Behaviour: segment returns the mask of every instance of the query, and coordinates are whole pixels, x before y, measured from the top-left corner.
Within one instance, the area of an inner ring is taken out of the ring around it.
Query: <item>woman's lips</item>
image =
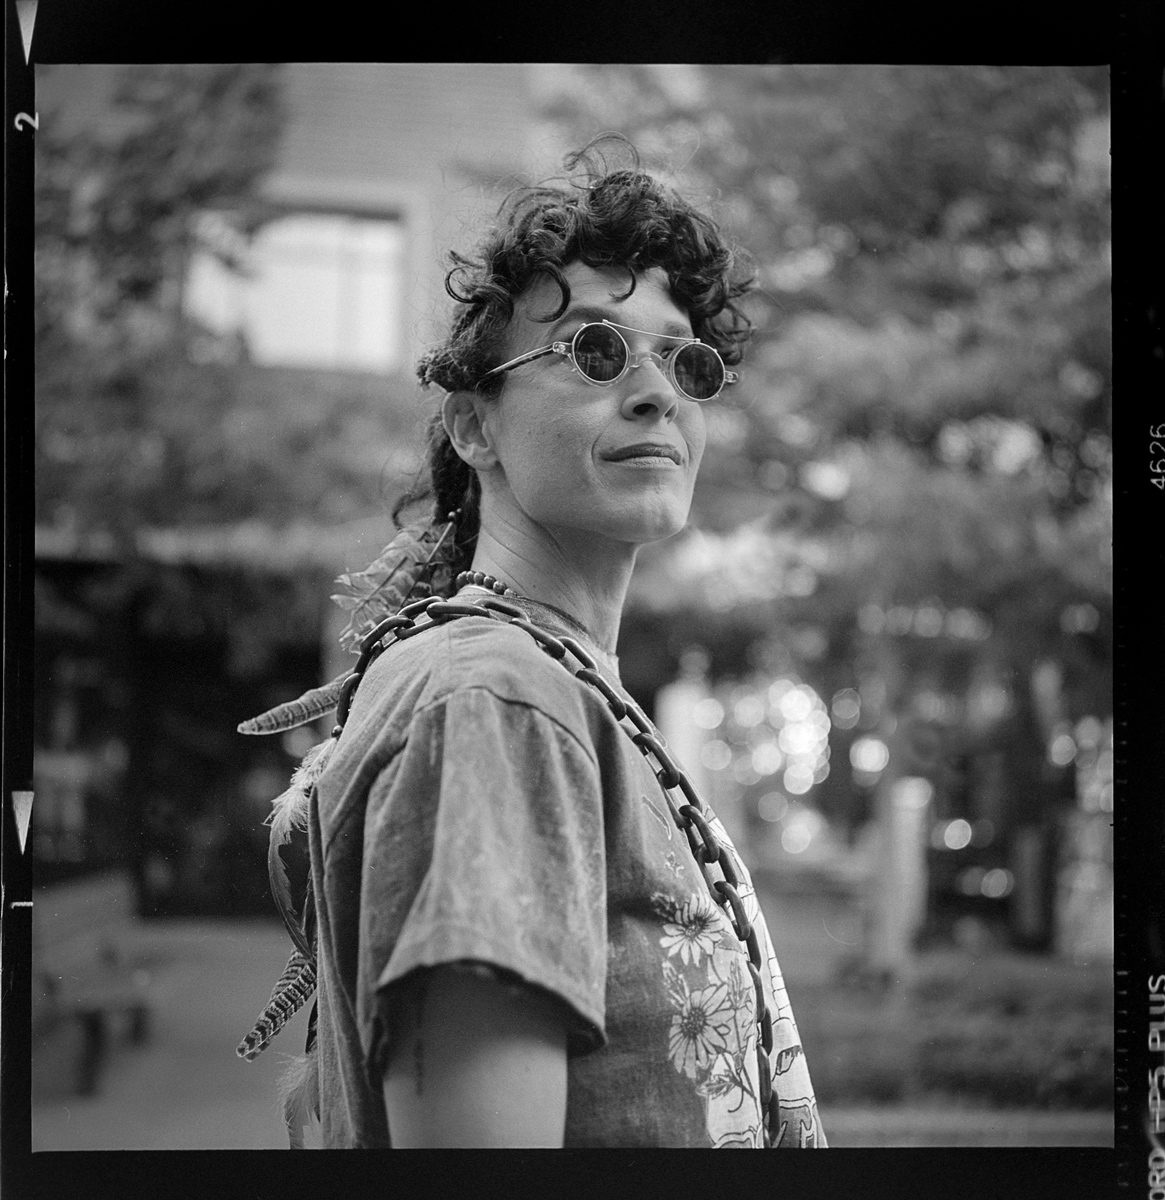
[[[662,459],[667,460],[677,465],[682,465],[683,457],[680,451],[675,446],[657,443],[639,443],[610,452],[604,456],[609,461],[616,461]]]

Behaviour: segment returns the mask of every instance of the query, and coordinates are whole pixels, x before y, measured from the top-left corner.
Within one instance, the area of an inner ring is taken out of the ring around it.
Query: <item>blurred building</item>
[[[98,535],[79,536],[66,518],[36,528],[36,751],[31,843],[38,890],[99,872],[127,873],[135,880],[140,912],[261,911],[267,905],[261,819],[313,731],[297,731],[283,739],[243,739],[234,732],[238,720],[296,694],[338,668],[326,597],[334,574],[369,562],[392,532],[386,512],[300,512],[277,530],[259,520],[233,521],[226,501],[221,514],[134,531],[131,549]],[[262,187],[268,218],[253,237],[236,227],[230,211],[211,206],[200,216],[202,240],[246,263],[246,273],[227,272],[214,255],[195,252],[172,283],[177,302],[209,332],[191,346],[190,387],[200,386],[199,373],[229,374],[254,398],[303,397],[344,397],[346,414],[368,412],[368,427],[396,430],[390,443],[369,450],[380,466],[412,471],[423,425],[411,369],[443,311],[443,254],[471,237],[473,224],[531,164],[533,127],[530,69],[522,64],[284,64],[278,69],[285,116],[276,164]],[[121,67],[86,65],[38,69],[38,105],[62,125],[115,139],[125,119],[112,100]],[[262,462],[266,432],[261,423],[231,431]]]
[[[232,327],[249,344],[252,361],[268,365],[409,374],[420,351],[432,338],[443,307],[443,260],[447,248],[464,245],[466,229],[495,201],[497,189],[529,170],[533,141],[531,81],[524,64],[284,64],[281,75],[287,115],[277,166],[264,185],[264,197],[283,214],[265,225],[248,251],[255,276],[225,278],[204,261],[193,263],[187,298],[221,330]],[[217,214],[223,237],[235,236],[228,221]]]

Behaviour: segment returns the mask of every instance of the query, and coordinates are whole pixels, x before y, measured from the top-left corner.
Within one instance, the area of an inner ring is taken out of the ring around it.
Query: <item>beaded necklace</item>
[[[499,595],[516,599],[523,605],[535,609],[544,609],[552,613],[561,621],[605,654],[614,657],[614,649],[601,646],[597,639],[587,627],[566,611],[545,601],[534,599],[520,594],[493,576],[482,572],[463,571],[454,579],[455,589],[459,591],[468,586],[480,587]]]

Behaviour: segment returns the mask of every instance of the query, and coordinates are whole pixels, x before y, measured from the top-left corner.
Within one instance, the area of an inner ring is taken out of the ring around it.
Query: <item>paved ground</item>
[[[275,1081],[284,1057],[302,1050],[306,1021],[306,1010],[251,1064],[237,1058],[233,1049],[258,1014],[282,968],[290,945],[282,927],[274,923],[230,921],[170,921],[140,926],[132,936],[132,950],[155,961],[153,1033],[145,1046],[116,1045],[103,1074],[99,1094],[87,1099],[68,1093],[69,1061],[77,1044],[61,1034],[37,1048],[33,1116],[33,1149],[281,1149],[287,1145],[275,1104]],[[823,1118],[832,1146],[1031,1146],[1112,1145],[1112,1114],[1043,1113],[884,1108],[823,1110]]]
[[[155,970],[153,1026],[146,1046],[114,1046],[96,1097],[80,1097],[66,1093],[68,1059],[77,1047],[70,1039],[59,1036],[44,1048],[45,1070],[35,1070],[41,1086],[34,1087],[33,1149],[241,1149],[285,1148],[287,1143],[275,1103],[275,1083],[282,1059],[303,1049],[307,1011],[301,1011],[265,1052],[250,1064],[235,1056],[235,1047],[261,1011],[286,960],[291,943],[280,925],[264,922],[168,921],[143,925],[132,939],[135,952],[161,961]]]

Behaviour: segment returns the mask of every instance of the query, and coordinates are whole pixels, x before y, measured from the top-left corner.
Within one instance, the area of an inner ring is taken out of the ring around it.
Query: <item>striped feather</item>
[[[285,702],[257,716],[244,721],[237,726],[238,733],[250,735],[264,735],[282,732],[307,723],[320,717],[336,706],[343,681],[351,672],[346,670],[326,684],[309,690],[295,700]]]
[[[316,988],[316,972],[314,964],[296,949],[272,992],[271,998],[253,1027],[236,1048],[236,1054],[247,1061],[253,1061],[311,996]]]

